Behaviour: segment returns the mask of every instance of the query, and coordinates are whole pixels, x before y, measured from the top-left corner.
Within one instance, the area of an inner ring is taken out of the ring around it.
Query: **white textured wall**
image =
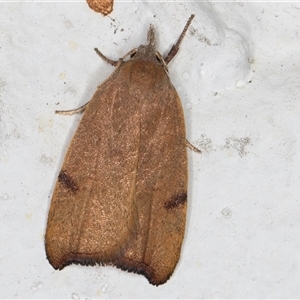
[[[299,3],[266,3],[124,2],[117,1],[111,16],[103,17],[89,9],[85,1],[74,3],[0,3],[0,229],[0,298],[179,298],[186,297],[203,298],[251,298],[300,297],[300,166],[300,125],[299,44]],[[191,12],[196,16],[176,58],[169,65],[171,80],[179,93],[185,110],[188,140],[203,150],[203,155],[189,152],[189,202],[187,228],[180,262],[171,278],[164,286],[152,287],[144,277],[109,267],[92,267],[70,266],[61,271],[54,271],[46,259],[43,242],[48,209],[55,181],[69,141],[80,119],[80,115],[69,117],[56,116],[53,110],[75,108],[88,101],[97,87],[114,69],[95,55],[93,48],[97,47],[111,58],[117,58],[145,41],[149,24],[153,23],[157,29],[159,51],[165,55],[178,36]]]

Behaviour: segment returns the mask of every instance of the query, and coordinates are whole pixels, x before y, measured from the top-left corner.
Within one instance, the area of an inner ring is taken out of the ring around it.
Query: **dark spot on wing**
[[[67,189],[73,192],[75,192],[79,189],[77,185],[70,175],[68,175],[66,171],[62,170],[61,170],[58,177],[58,181]]]
[[[183,192],[176,194],[172,196],[169,200],[165,202],[164,207],[167,209],[171,209],[175,208],[180,205],[186,203],[187,199],[187,194],[186,192]]]

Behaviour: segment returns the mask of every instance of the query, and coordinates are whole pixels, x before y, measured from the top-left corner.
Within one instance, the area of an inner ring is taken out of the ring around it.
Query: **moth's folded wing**
[[[73,262],[84,264],[106,263],[114,257],[125,248],[135,234],[137,222],[137,213],[135,205],[136,184],[136,173],[140,131],[140,125],[135,103],[128,105],[124,99],[124,95],[127,91],[128,78],[119,79],[116,74],[97,90],[87,107],[77,130],[69,146],[54,192],[49,212],[45,241],[47,257],[54,268],[59,269]],[[127,108],[124,114],[124,104]]]
[[[160,79],[159,70],[155,77],[156,81],[152,85],[152,91],[140,99],[144,104],[141,110],[141,134],[138,161],[136,185],[136,202],[139,223],[136,238],[128,246],[123,254],[115,258],[113,263],[120,268],[145,275],[151,284],[158,285],[164,283],[172,274],[179,259],[185,228],[187,192],[187,152],[185,140],[185,127],[182,107],[177,93],[165,73]]]

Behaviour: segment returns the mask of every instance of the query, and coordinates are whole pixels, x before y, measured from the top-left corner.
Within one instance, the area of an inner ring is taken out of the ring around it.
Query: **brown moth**
[[[112,12],[113,8],[113,0],[86,0],[90,8],[96,12],[101,13],[104,15],[106,15]]]
[[[97,53],[108,62],[118,67],[114,72],[96,91],[90,102],[74,112],[84,109],[84,115],[70,144],[58,177],[50,207],[45,238],[46,254],[51,265],[56,269],[62,269],[66,266],[73,263],[85,265],[113,265],[124,270],[144,275],[153,286],[165,283],[172,274],[179,259],[185,229],[187,198],[187,147],[183,109],[179,97],[168,76],[166,64],[174,57],[194,15],[191,15],[180,37],[164,60],[155,49],[154,29],[151,24],[148,34],[148,43],[129,52],[130,60],[125,62],[124,57],[118,61],[111,61],[96,49]]]

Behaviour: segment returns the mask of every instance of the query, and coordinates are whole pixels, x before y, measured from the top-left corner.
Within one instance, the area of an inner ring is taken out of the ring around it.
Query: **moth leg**
[[[113,66],[117,66],[119,62],[120,61],[115,61],[108,58],[103,54],[96,48],[94,48],[95,52],[106,62]]]
[[[164,60],[167,65],[174,57],[177,53],[179,49],[179,46],[186,33],[187,30],[193,19],[195,15],[193,13],[188,20],[177,42],[173,45],[171,49],[167,55]]]
[[[96,48],[94,49],[97,54],[106,62],[112,65],[113,66],[118,67],[123,60],[128,56],[130,56],[135,53],[137,49],[133,49],[130,51],[117,61],[112,60],[108,58],[103,54]]]
[[[86,103],[80,107],[75,109],[69,110],[55,110],[56,115],[57,114],[64,115],[72,115],[74,114],[83,112],[86,108],[89,102]]]
[[[166,73],[168,73],[168,68],[166,63],[162,55],[157,51],[155,52],[158,59],[159,59],[163,66]]]
[[[202,153],[202,151],[193,145],[186,139],[186,146],[193,151],[200,154]]]

